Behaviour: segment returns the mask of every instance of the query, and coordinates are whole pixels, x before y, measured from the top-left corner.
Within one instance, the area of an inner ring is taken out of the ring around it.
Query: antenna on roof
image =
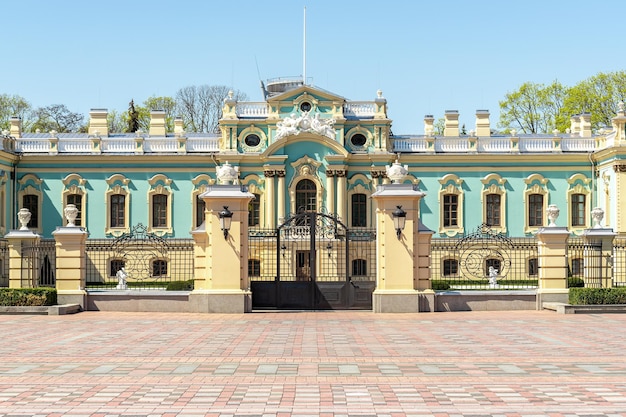
[[[268,92],[263,81],[261,77],[257,59],[257,58],[255,54],[255,62],[257,70],[258,78],[259,76],[260,85],[263,95],[264,99],[267,99],[268,95]]]
[[[303,84],[305,85],[307,84],[306,69],[306,5],[304,8],[304,14],[303,35]]]

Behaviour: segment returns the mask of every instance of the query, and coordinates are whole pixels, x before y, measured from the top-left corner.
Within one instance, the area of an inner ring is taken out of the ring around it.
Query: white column
[[[346,170],[336,170],[335,173],[337,177],[337,215],[343,222],[347,222],[346,212],[347,204],[347,191]]]
[[[284,170],[280,171],[275,171],[278,178],[278,185],[277,183],[278,191],[278,199],[277,216],[279,222],[285,219],[285,196],[286,192],[285,185],[285,171]]]
[[[271,170],[266,170],[264,171],[266,185],[265,218],[264,227],[269,228],[274,228],[276,223],[275,222],[275,215],[276,211],[275,202],[275,171]]]
[[[326,187],[327,191],[326,202],[326,207],[329,214],[335,214],[335,206],[334,202],[335,200],[334,171],[330,170],[326,170]]]

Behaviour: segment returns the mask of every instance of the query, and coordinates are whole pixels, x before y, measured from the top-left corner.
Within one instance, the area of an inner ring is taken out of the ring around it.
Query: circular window
[[[260,137],[258,135],[254,134],[249,134],[251,135],[246,136],[244,140],[245,144],[250,147],[255,147],[259,145],[261,141]]]
[[[362,134],[358,133],[354,135],[350,138],[352,145],[360,147],[364,146],[366,144],[367,140],[365,136]]]
[[[300,110],[306,112],[310,111],[312,107],[311,103],[305,101],[300,104]]]

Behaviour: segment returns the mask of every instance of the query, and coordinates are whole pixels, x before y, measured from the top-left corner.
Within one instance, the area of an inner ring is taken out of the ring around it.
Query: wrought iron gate
[[[251,229],[249,237],[249,254],[248,269],[252,294],[253,308],[308,309],[372,309],[372,293],[375,287],[375,231],[361,228],[350,230],[334,216],[320,213],[303,212],[290,217],[276,229],[272,230]]]

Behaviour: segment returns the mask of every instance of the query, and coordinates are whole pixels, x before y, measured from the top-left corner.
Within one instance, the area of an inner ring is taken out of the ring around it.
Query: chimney
[[[151,110],[151,117],[149,131],[149,136],[166,136],[166,125],[165,110]]]
[[[458,120],[459,116],[458,110],[445,110],[445,120],[444,137],[459,137],[459,124]]]
[[[592,136],[591,113],[587,112],[580,114],[580,136],[583,137],[590,137]]]
[[[425,115],[424,118],[424,134],[428,137],[432,137],[434,133],[434,119],[433,115]]]
[[[489,118],[490,114],[488,110],[476,110],[476,136],[481,137],[491,137],[490,126],[490,122]]]
[[[10,118],[10,131],[9,135],[17,139],[17,138],[21,138],[22,130],[22,119],[19,117],[14,116]]]
[[[579,115],[572,115],[570,119],[570,135],[573,136],[578,136],[580,132]]]
[[[99,136],[106,137],[108,136],[108,122],[107,118],[108,114],[108,109],[91,109],[89,115],[90,116],[88,132],[89,135],[96,135],[97,131]]]
[[[174,121],[174,132],[177,136],[182,134],[184,131],[184,125],[183,120],[181,116],[177,116]]]

